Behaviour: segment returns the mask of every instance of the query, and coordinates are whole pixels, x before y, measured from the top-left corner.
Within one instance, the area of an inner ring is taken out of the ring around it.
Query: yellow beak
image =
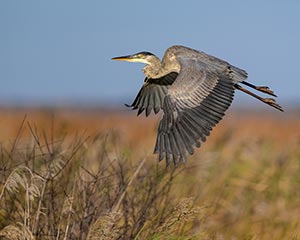
[[[112,58],[112,60],[125,61],[133,62],[131,61],[133,61],[133,57],[130,55],[126,55],[128,56],[124,56],[116,57]]]
[[[148,64],[150,63],[145,59],[143,58],[138,58],[134,55],[126,55],[128,56],[115,57],[111,59],[114,60],[123,61],[132,62],[136,62]]]

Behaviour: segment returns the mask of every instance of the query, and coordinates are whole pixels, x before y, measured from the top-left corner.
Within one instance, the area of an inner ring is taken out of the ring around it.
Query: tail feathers
[[[245,80],[248,76],[248,73],[244,70],[237,67],[231,65],[228,69],[229,69],[230,73],[235,81],[237,82],[241,82]]]

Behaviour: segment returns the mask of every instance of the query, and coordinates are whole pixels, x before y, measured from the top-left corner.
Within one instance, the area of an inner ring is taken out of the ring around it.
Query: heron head
[[[151,63],[151,59],[153,59],[153,57],[158,58],[155,55],[149,52],[144,51],[135,54],[123,56],[117,57],[112,58],[112,60],[126,61],[131,62],[139,62],[147,64],[149,64]]]

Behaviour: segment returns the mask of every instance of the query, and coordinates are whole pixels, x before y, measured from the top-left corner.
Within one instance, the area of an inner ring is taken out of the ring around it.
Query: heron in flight
[[[207,137],[214,126],[221,120],[232,101],[236,89],[242,91],[279,110],[283,111],[282,107],[276,103],[275,98],[265,98],[261,97],[241,86],[241,84],[269,95],[276,97],[273,91],[266,86],[257,86],[245,81],[248,75],[246,71],[232,65],[225,61],[197,50],[182,46],[172,46],[166,50],[162,61],[156,56],[149,52],[141,52],[131,55],[112,58],[113,60],[117,60],[133,62],[140,62],[146,64],[143,70],[146,77],[143,85],[132,104],[127,106],[138,110],[138,115],[144,111],[147,117],[153,110],[156,115],[162,108],[163,115],[158,128],[158,132],[155,146],[154,153],[159,155],[159,161],[166,159],[167,166],[172,160],[177,167],[179,161],[186,162],[187,154],[193,155],[195,147],[200,147],[201,142],[205,142]]]

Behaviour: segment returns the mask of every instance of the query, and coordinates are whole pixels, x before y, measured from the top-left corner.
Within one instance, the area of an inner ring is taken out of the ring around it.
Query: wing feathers
[[[233,100],[234,90],[234,84],[230,79],[220,78],[210,79],[210,81],[215,81],[215,83],[209,83],[201,85],[191,93],[186,93],[185,97],[183,93],[176,94],[173,88],[171,94],[165,97],[163,106],[164,114],[159,127],[156,146],[155,152],[159,152],[159,159],[162,160],[165,155],[168,165],[172,158],[175,165],[177,165],[180,160],[185,162],[187,153],[191,155],[194,153],[194,148],[201,145],[200,141],[205,142],[207,137],[212,129],[222,118]]]
[[[131,105],[128,106],[132,108],[132,110],[138,109],[137,115],[140,115],[144,110],[147,117],[150,115],[152,110],[154,110],[155,115],[159,112],[163,105],[163,100],[167,92],[167,90],[168,86],[172,84],[175,80],[178,74],[179,73],[173,72],[170,73],[161,78],[155,79],[146,78],[144,84]]]

